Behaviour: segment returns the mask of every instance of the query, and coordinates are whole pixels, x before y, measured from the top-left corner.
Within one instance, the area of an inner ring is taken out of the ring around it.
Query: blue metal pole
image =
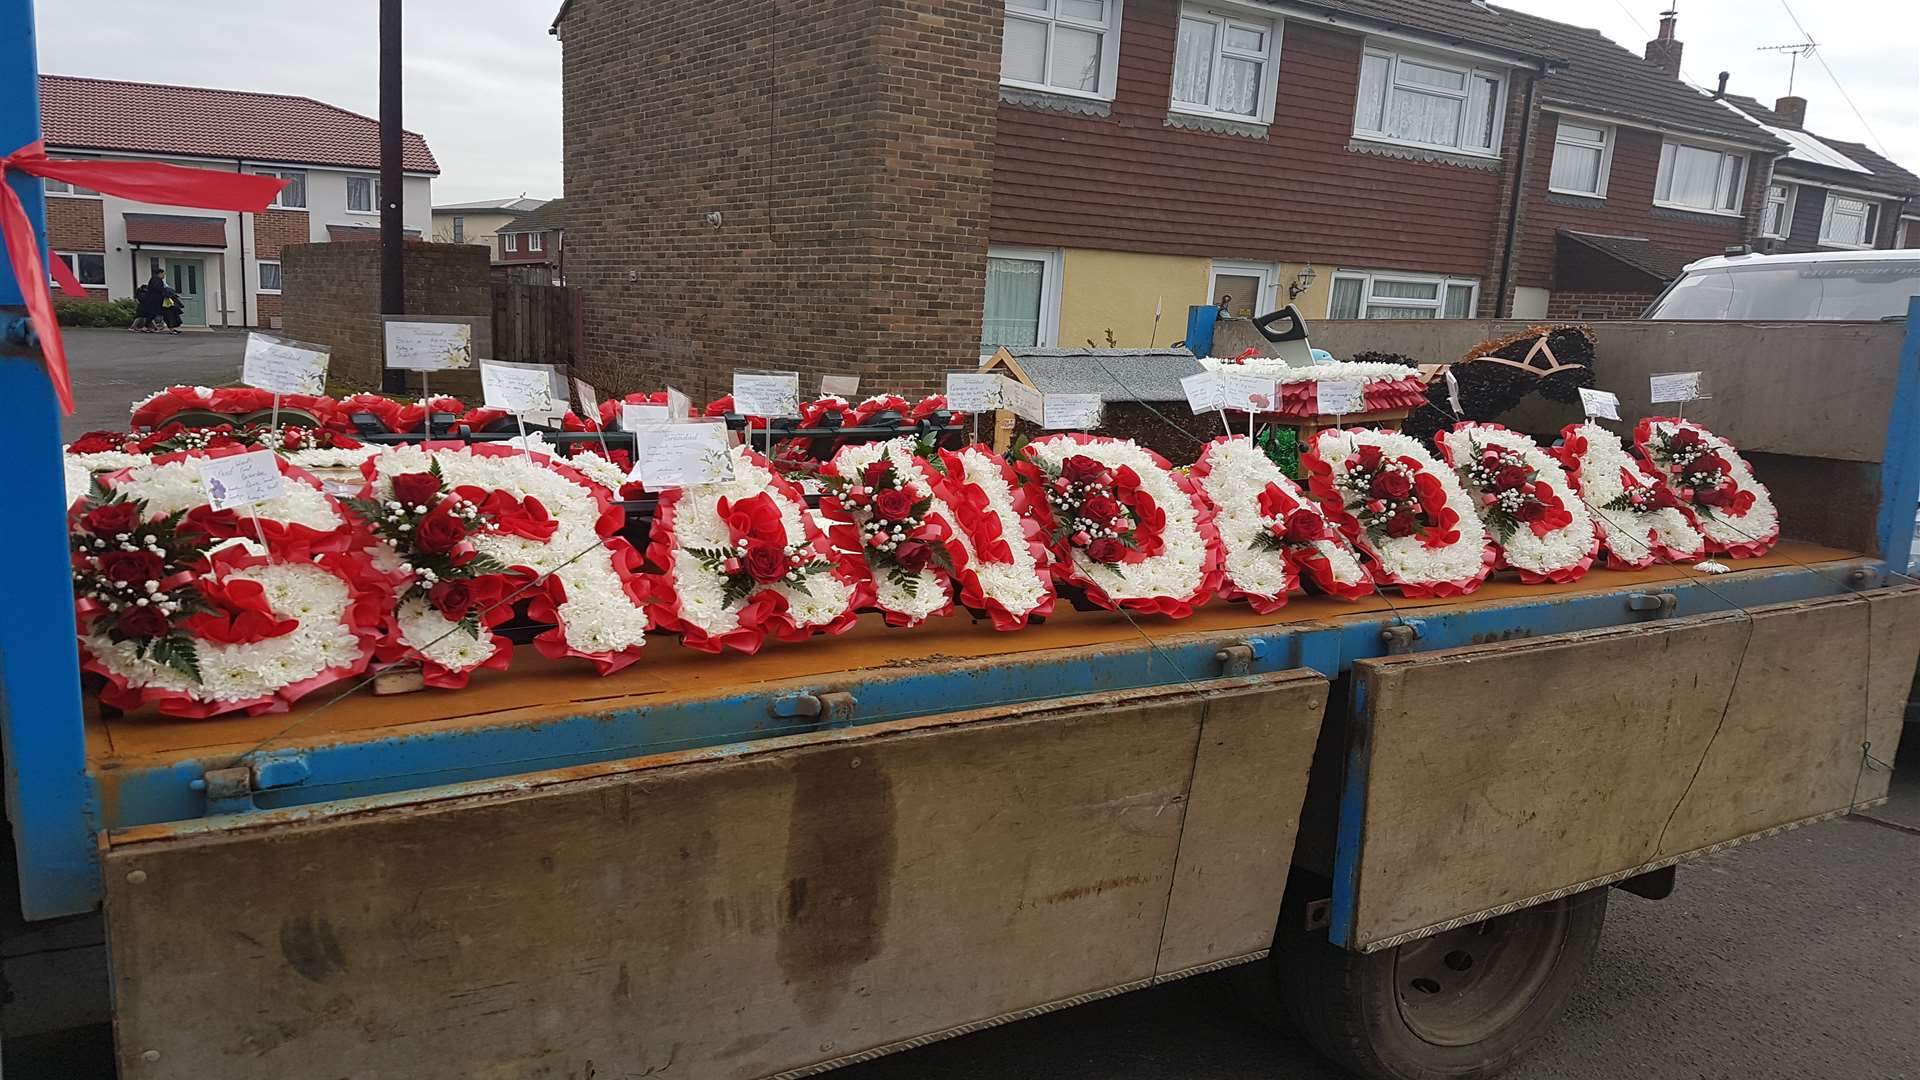
[[[36,340],[29,330],[18,286],[9,270],[0,269],[0,457],[10,468],[8,524],[0,543],[0,565],[6,566],[8,609],[0,622],[0,748],[4,751],[7,811],[18,853],[22,913],[31,920],[91,910],[99,896],[100,882],[92,838],[94,809],[89,801],[67,541],[59,408]],[[8,153],[41,137],[33,0],[0,0],[0,153]],[[45,254],[44,194],[39,179],[11,172],[8,181],[25,204]]]
[[[1881,556],[1894,571],[1905,572],[1912,556],[1916,503],[1920,501],[1920,296],[1910,298],[1905,336],[1900,354],[1896,389],[1889,416],[1881,474],[1881,503],[1877,530]]]

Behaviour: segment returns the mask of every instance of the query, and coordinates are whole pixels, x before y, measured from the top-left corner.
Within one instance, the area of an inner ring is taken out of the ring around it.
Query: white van
[[[1649,307],[1642,318],[1657,320],[1879,320],[1906,319],[1909,299],[1920,292],[1920,250],[1869,250],[1802,254],[1717,256],[1693,262]]]

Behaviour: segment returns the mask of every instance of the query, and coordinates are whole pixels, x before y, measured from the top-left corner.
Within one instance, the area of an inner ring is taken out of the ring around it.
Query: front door
[[[179,294],[182,305],[182,322],[187,325],[200,326],[206,325],[203,285],[203,259],[169,258],[166,265],[167,278],[175,292]]]
[[[1265,264],[1214,262],[1210,278],[1210,301],[1223,307],[1228,315],[1239,318],[1254,318],[1271,312],[1276,301],[1273,285],[1275,277],[1273,267]]]

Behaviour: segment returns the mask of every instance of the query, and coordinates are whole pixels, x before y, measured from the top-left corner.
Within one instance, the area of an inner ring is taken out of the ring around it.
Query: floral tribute
[[[1606,553],[1607,566],[1613,569],[1641,569],[1657,563],[1694,563],[1706,557],[1706,547],[1692,514],[1653,467],[1627,451],[1618,435],[1596,424],[1585,422],[1563,428],[1560,446],[1553,452],[1567,470],[1574,489],[1592,510]]]
[[[1494,533],[1502,565],[1519,571],[1523,583],[1570,582],[1583,577],[1598,554],[1598,534],[1591,514],[1571,487],[1559,461],[1524,434],[1494,424],[1466,422],[1436,436],[1436,446],[1464,484],[1482,522]]]
[[[1425,403],[1427,386],[1419,368],[1394,363],[1353,361],[1292,367],[1277,359],[1244,354],[1234,359],[1202,358],[1199,363],[1210,369],[1227,369],[1274,379],[1279,386],[1280,401],[1273,411],[1281,415],[1304,418],[1318,415],[1318,382],[1323,379],[1362,380],[1365,404],[1369,412],[1413,408]]]
[[[842,447],[820,476],[826,491],[819,509],[832,524],[828,535],[841,551],[859,551],[872,575],[874,600],[890,625],[909,626],[952,611],[953,574],[966,560],[966,550],[958,545],[951,512],[936,489],[937,478],[908,439],[898,439]]]
[[[1711,553],[1725,553],[1737,558],[1761,556],[1779,540],[1780,526],[1777,511],[1769,493],[1731,443],[1699,425],[1679,418],[1645,418],[1637,425],[1634,435],[1635,448],[1666,478],[1676,497],[1690,509]]]
[[[1229,600],[1246,600],[1257,612],[1270,613],[1285,605],[1288,593],[1304,579],[1322,592],[1347,600],[1361,599],[1374,591],[1373,579],[1338,531],[1327,521],[1318,505],[1296,486],[1254,441],[1241,437],[1221,437],[1204,447],[1191,472],[1211,508],[1224,552],[1224,573],[1220,595]]]
[[[1040,539],[1041,529],[1031,504],[1036,494],[1020,482],[1014,467],[1003,458],[978,445],[939,453],[938,460],[949,517],[957,527],[955,539],[966,558],[957,565],[961,606],[986,615],[998,631],[1016,630],[1051,613],[1055,597],[1047,549]]]
[[[258,412],[271,409],[275,398],[271,392],[251,387],[210,387],[177,385],[157,392],[133,404],[130,414],[130,426],[136,430],[156,429],[164,426],[181,412],[189,410],[208,411],[237,419]],[[279,399],[282,409],[297,409],[314,414],[324,422],[336,415],[337,403],[331,398],[298,394],[285,394]]]
[[[536,649],[549,658],[573,657],[587,660],[606,675],[637,660],[649,618],[637,552],[617,535],[625,518],[605,488],[551,457],[498,446],[395,447],[364,464],[367,486],[357,507],[390,547],[385,562],[398,578],[391,639],[382,659],[418,659],[431,686],[459,687],[481,667],[505,668],[511,644],[489,630],[509,616],[517,598],[526,597],[529,618],[554,625],[533,640]]]
[[[1455,597],[1477,590],[1494,567],[1498,555],[1453,471],[1439,464],[1417,440],[1401,434],[1369,429],[1337,429],[1322,431],[1301,456],[1309,477],[1309,490],[1339,529],[1374,562],[1377,583],[1396,586],[1409,597]]]
[[[71,510],[71,544],[82,667],[107,679],[102,701],[129,710],[151,705],[167,715],[201,718],[232,712],[255,714],[284,711],[309,692],[364,671],[373,657],[391,595],[388,583],[353,549],[362,539],[340,507],[306,475],[283,461],[286,491],[238,520],[232,511],[211,511],[200,492],[199,458],[179,456],[129,468],[94,484]]]
[[[1025,476],[1045,494],[1034,506],[1054,557],[1052,569],[1057,581],[1079,587],[1095,605],[1185,617],[1219,590],[1223,557],[1210,511],[1188,477],[1176,476],[1163,457],[1128,440],[1065,433],[1036,440],[1025,447]]]
[[[768,637],[794,642],[818,633],[838,634],[854,626],[859,608],[870,604],[872,587],[855,552],[837,553],[814,522],[797,487],[774,472],[768,460],[745,446],[733,448],[733,481],[662,492],[654,519],[649,561],[661,570],[651,583],[651,611],[656,627],[680,634],[682,643],[699,650],[756,652]]]

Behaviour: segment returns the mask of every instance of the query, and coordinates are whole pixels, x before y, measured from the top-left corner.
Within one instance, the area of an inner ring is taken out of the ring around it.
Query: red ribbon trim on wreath
[[[23,202],[6,182],[8,171],[63,181],[145,203],[258,213],[266,209],[288,181],[276,177],[220,172],[147,162],[93,161],[57,161],[47,157],[44,142],[38,140],[0,158],[0,232],[34,332],[38,335],[50,378],[63,414],[74,412],[71,379],[49,289],[49,269],[42,265],[39,244]],[[52,272],[69,292],[79,286],[68,269],[55,259]]]

